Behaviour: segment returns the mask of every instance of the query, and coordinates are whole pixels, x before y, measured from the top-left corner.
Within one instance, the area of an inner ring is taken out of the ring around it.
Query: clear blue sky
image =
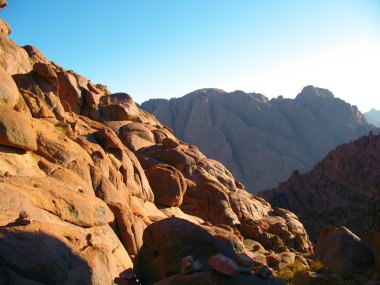
[[[260,92],[269,97],[294,97],[304,86],[309,84],[330,89],[336,96],[356,105],[364,112],[371,107],[380,108],[380,0],[260,0],[115,0],[111,1],[81,0],[52,1],[46,0],[8,0],[8,5],[0,14],[12,27],[11,38],[21,45],[30,44],[36,46],[50,59],[67,69],[72,69],[97,83],[107,84],[112,92],[124,91],[130,94],[140,103],[150,98],[162,98],[179,97],[199,88],[212,87],[233,91],[239,89],[248,92]]]

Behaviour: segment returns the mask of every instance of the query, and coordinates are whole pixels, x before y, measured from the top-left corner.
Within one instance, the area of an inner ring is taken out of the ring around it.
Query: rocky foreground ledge
[[[138,108],[128,94],[120,93],[113,94],[103,85],[95,84],[72,71],[68,71],[50,61],[38,50],[31,46],[20,47],[8,38],[10,27],[0,20],[0,209],[0,284],[233,284],[282,284],[272,273],[299,263],[307,269],[312,262],[313,249],[305,229],[294,214],[281,208],[273,208],[264,200],[248,193],[223,165],[206,157],[195,147],[178,140],[169,129],[161,125],[154,116]],[[0,1],[1,8],[5,1]]]

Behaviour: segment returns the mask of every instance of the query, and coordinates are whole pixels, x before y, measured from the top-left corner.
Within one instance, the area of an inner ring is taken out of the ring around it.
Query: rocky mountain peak
[[[270,100],[262,94],[237,91],[229,93],[222,93],[214,92],[212,96],[206,95],[202,100],[198,97],[187,95],[183,97],[166,100],[151,100],[143,103],[141,107],[147,111],[154,114],[159,120],[172,129],[177,136],[184,140],[196,145],[209,156],[220,161],[253,193],[276,186],[288,177],[294,169],[298,169],[302,172],[308,171],[333,148],[342,143],[349,141],[376,129],[374,126],[369,125],[357,108],[337,98],[329,90],[308,86],[294,99],[287,99],[279,98]]]
[[[320,98],[321,99],[333,99],[334,97],[333,93],[327,89],[320,88],[312,86],[313,85],[307,85],[309,86],[305,86],[300,93],[296,96],[296,100],[303,100]]]

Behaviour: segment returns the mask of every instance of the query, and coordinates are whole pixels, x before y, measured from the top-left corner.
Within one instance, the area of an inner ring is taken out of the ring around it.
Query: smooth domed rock
[[[130,122],[119,128],[120,133],[120,137],[124,144],[133,151],[137,151],[141,148],[151,146],[155,144],[154,136],[152,132],[147,128],[145,124],[136,122]]]
[[[146,175],[151,186],[154,194],[156,204],[163,205],[171,207],[178,207],[182,204],[183,196],[187,189],[187,185],[183,176],[182,173],[175,168],[169,165],[163,164],[158,164],[146,171]]]
[[[315,254],[318,259],[327,266],[338,271],[351,271],[362,272],[372,267],[375,261],[373,252],[361,241],[362,240],[345,227],[336,228],[331,226],[324,229],[320,234],[317,242]]]
[[[37,141],[36,133],[30,121],[29,117],[15,111],[2,108],[0,108],[0,144],[3,145],[19,148],[26,150],[36,150],[37,146],[36,139]]]
[[[116,93],[111,95],[107,95],[100,98],[99,107],[101,113],[100,118],[101,120],[110,121],[121,121],[128,120],[135,121],[139,115],[139,111],[132,99],[131,96],[125,93]]]
[[[1,81],[0,88],[0,107],[3,107],[11,109],[16,105],[19,99],[19,93],[16,85],[11,76],[5,71],[1,65],[0,66],[0,83]]]
[[[233,260],[235,254],[231,246],[218,239],[214,238],[205,230],[199,226],[182,219],[172,217],[159,221],[148,226],[144,232],[143,239],[143,245],[135,260],[135,267],[136,273],[140,281],[144,284],[150,284],[158,281],[176,273],[180,273],[182,258],[191,255],[198,261],[205,270],[210,269],[207,260],[216,253],[220,253]]]

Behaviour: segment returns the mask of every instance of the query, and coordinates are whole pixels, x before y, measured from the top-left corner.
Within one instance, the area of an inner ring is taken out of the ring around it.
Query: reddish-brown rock
[[[19,93],[16,85],[12,78],[0,65],[0,83],[1,81],[0,90],[0,107],[3,107],[11,109],[16,105],[19,99]]]
[[[81,91],[78,86],[76,79],[71,73],[63,71],[57,73],[58,83],[59,88],[58,93],[61,100],[67,103],[62,105],[65,107],[66,105],[65,111],[72,111],[79,114],[83,105],[83,99]]]
[[[99,119],[104,120],[119,121],[128,120],[135,121],[139,115],[139,111],[132,99],[131,96],[125,93],[115,93],[117,94],[108,95],[101,97],[99,105],[101,114]]]
[[[8,109],[0,108],[0,144],[8,146],[15,147],[27,150],[36,150],[37,148],[36,139],[37,141],[36,133],[31,123],[30,118],[18,112]]]
[[[187,189],[187,185],[185,179],[180,171],[173,167],[169,165],[159,164],[152,167],[146,171],[146,175],[154,193],[155,197],[155,203],[161,205],[172,207],[179,207],[182,203],[183,197]]]

